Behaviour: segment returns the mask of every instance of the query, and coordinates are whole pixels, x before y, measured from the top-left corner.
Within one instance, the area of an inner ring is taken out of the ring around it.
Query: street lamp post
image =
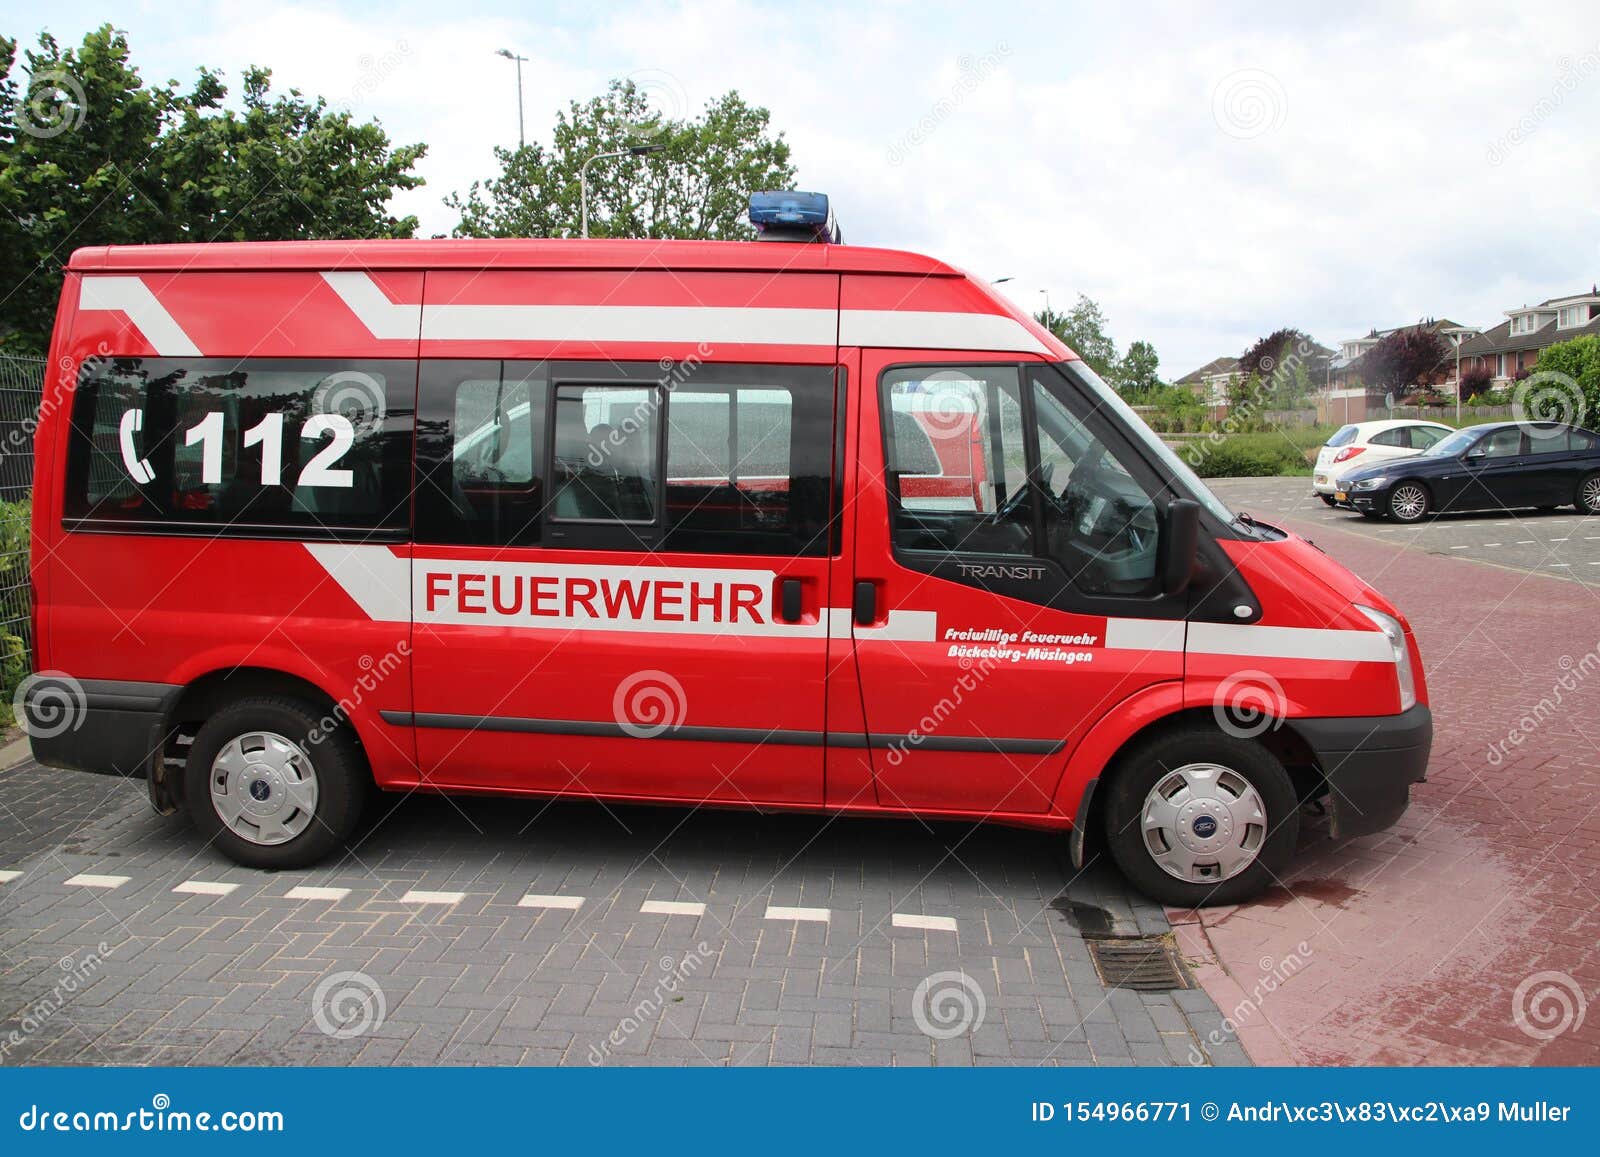
[[[525,136],[521,64],[529,58],[516,54],[504,47],[495,51],[497,55],[514,61],[516,65],[518,115],[519,127],[519,150],[525,147]]]
[[[632,146],[624,149],[597,154],[587,159],[580,168],[581,236],[587,239],[589,235],[589,222],[587,202],[588,188],[588,173],[590,166],[599,161],[626,156],[641,156],[663,151],[665,147],[662,143]]]
[[[1455,372],[1455,380],[1456,420],[1459,428],[1461,418],[1462,394],[1461,367],[1461,347],[1464,342],[1466,334],[1461,333],[1454,334],[1455,358],[1456,363]]]

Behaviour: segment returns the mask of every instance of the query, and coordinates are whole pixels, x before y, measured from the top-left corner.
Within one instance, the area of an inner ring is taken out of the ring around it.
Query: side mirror
[[[1486,451],[1480,447],[1473,447],[1463,454],[1463,461],[1475,463],[1482,461],[1487,457]]]
[[[1170,501],[1165,512],[1166,547],[1162,571],[1162,590],[1165,595],[1175,596],[1187,590],[1191,580],[1198,553],[1200,505],[1193,500],[1180,498]]]

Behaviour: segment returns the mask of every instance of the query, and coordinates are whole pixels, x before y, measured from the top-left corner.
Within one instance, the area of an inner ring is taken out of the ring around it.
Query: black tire
[[[309,867],[345,845],[373,791],[372,777],[360,748],[346,724],[325,731],[319,713],[308,703],[288,696],[256,696],[242,699],[218,711],[201,727],[190,750],[185,767],[186,802],[194,823],[204,837],[235,862],[252,868],[289,869]],[[296,745],[314,773],[316,803],[309,813],[296,810],[290,823],[298,823],[301,815],[309,814],[309,824],[283,843],[259,843],[241,834],[227,823],[213,800],[212,770],[219,753],[235,740],[258,732],[272,732]]]
[[[1431,496],[1425,486],[1418,482],[1406,480],[1396,485],[1391,489],[1386,505],[1386,515],[1396,522],[1411,524],[1421,521],[1431,510]]]
[[[1120,756],[1112,772],[1104,813],[1106,840],[1114,860],[1131,883],[1150,898],[1170,906],[1190,908],[1237,903],[1261,893],[1283,875],[1296,849],[1299,827],[1299,801],[1291,779],[1279,760],[1254,739],[1234,737],[1214,728],[1196,726],[1159,734],[1138,742]],[[1229,879],[1191,883],[1167,872],[1157,861],[1146,841],[1142,820],[1146,799],[1159,782],[1176,769],[1196,763],[1216,764],[1240,775],[1258,793],[1266,814],[1265,831],[1261,834],[1254,861]]]
[[[1581,478],[1575,488],[1575,506],[1579,513],[1589,515],[1600,515],[1600,471],[1595,471]]]
[[[1332,495],[1320,494],[1318,496],[1325,505],[1329,507],[1335,507],[1337,504],[1335,499]]]

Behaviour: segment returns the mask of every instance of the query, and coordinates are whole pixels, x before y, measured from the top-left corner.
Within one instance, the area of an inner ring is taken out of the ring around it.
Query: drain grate
[[[1190,988],[1187,972],[1168,943],[1159,939],[1136,939],[1102,940],[1090,939],[1087,943],[1104,987],[1143,991],[1164,991]]]

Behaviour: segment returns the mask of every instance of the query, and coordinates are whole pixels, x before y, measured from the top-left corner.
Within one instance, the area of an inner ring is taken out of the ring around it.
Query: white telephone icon
[[[120,423],[120,448],[124,465],[128,473],[135,482],[142,485],[148,484],[154,480],[154,472],[147,461],[139,456],[134,444],[134,434],[142,430],[142,409],[130,408],[122,416]]]

